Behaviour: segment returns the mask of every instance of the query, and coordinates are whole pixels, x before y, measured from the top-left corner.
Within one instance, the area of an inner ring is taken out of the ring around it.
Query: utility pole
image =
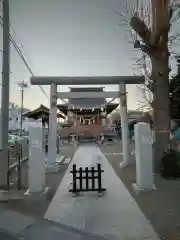
[[[9,117],[9,96],[10,74],[10,41],[9,36],[10,30],[9,9],[9,0],[3,0],[3,47],[2,68],[2,80],[1,111],[0,132],[0,150],[2,150],[0,160],[0,188],[6,188],[7,186],[7,182],[8,160],[8,139]]]
[[[18,83],[18,84],[21,89],[21,108],[20,123],[20,127],[21,133],[22,135],[23,123],[23,115],[24,101],[24,89],[28,87],[28,84],[24,82],[24,80]]]

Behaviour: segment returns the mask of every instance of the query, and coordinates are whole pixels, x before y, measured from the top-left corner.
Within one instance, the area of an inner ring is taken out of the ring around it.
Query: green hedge
[[[165,153],[161,160],[162,164],[162,166],[161,173],[163,177],[167,179],[172,178],[179,178],[180,176],[180,152],[170,149],[169,151]]]

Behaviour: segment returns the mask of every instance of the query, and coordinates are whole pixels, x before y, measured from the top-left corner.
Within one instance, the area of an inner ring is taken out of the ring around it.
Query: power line
[[[34,74],[26,60],[21,50],[14,39],[13,38],[11,34],[9,35],[10,39],[10,40],[16,51],[21,59],[25,65],[27,69],[33,77],[34,75]],[[42,92],[47,98],[49,101],[49,97],[48,95],[45,91],[41,85],[37,86],[40,88]],[[1,21],[3,21],[2,15],[1,17],[0,15],[0,24],[3,28],[3,23]],[[11,27],[12,29],[12,25],[10,25]]]
[[[34,74],[27,62],[26,59],[25,59],[23,54],[21,50],[13,38],[11,34],[10,35],[10,40],[12,44],[17,52],[19,56],[24,63],[26,67],[32,76],[34,76]],[[45,96],[46,96],[49,100],[48,95],[45,91],[42,86],[39,86],[39,87]],[[2,22],[0,22],[0,25],[3,26]],[[0,15],[0,19],[2,20],[2,18]]]
[[[21,51],[22,49],[25,55],[26,55],[26,60],[28,56],[29,60],[31,60],[28,55],[28,54],[21,41],[16,31],[10,22],[10,27],[12,31],[14,36],[15,36],[16,42],[18,42],[20,47],[21,47]],[[11,6],[11,0],[10,2],[10,8]],[[31,62],[32,64],[32,61]]]

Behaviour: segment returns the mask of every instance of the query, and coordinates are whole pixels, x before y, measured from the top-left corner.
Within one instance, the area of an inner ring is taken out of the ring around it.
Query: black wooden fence
[[[100,193],[106,191],[106,189],[102,187],[102,173],[105,171],[101,169],[101,164],[97,164],[97,169],[95,169],[95,167],[88,168],[88,167],[83,168],[81,167],[77,169],[76,164],[74,164],[73,167],[72,171],[69,172],[72,173],[73,177],[72,189],[68,190],[73,193],[85,192],[89,192],[91,191]]]

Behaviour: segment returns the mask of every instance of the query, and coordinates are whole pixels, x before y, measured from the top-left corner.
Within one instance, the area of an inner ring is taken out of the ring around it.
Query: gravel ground
[[[140,194],[136,195],[132,188],[132,183],[136,182],[136,171],[135,166],[131,166],[125,169],[121,170],[119,164],[122,160],[122,156],[118,156],[106,155],[107,158],[112,165],[116,173],[120,178],[146,216],[150,221],[156,232],[160,235],[162,239],[167,240],[180,240],[180,203],[179,205],[180,199],[180,180],[165,180],[159,176],[155,176],[154,179],[155,185],[157,189],[156,191],[148,192],[141,192]],[[106,148],[105,146],[101,148],[104,153],[111,151],[118,152],[120,143],[115,146]]]

